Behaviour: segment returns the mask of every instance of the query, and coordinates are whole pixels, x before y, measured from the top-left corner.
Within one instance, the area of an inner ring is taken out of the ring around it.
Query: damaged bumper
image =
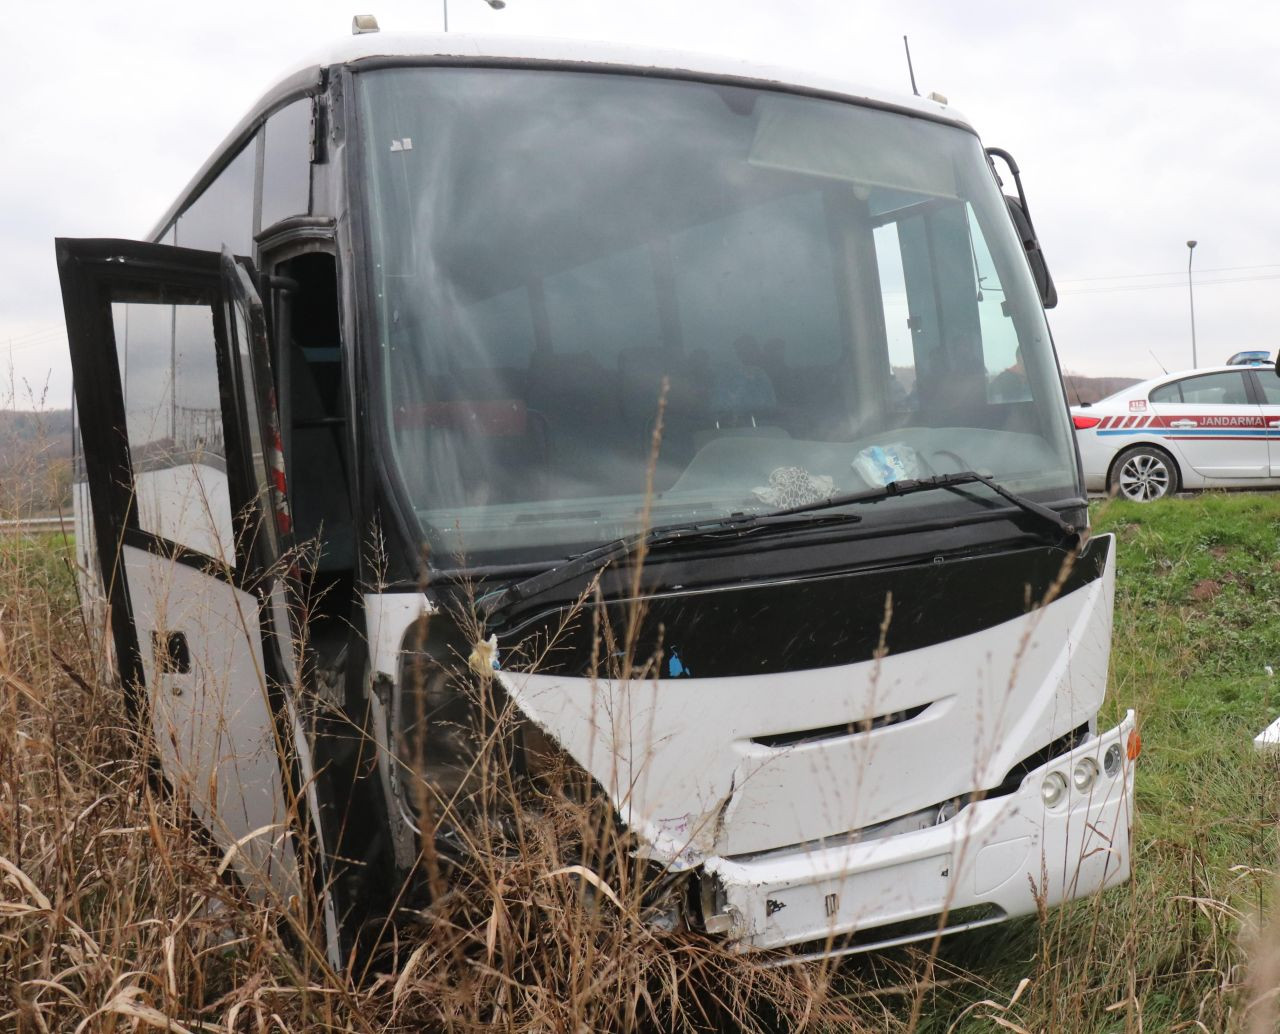
[[[797,947],[801,955],[830,956],[881,948],[988,924],[1089,894],[1125,881],[1129,877],[1133,795],[1134,713],[1130,711],[1120,725],[1029,772],[1013,794],[972,803],[946,822],[912,833],[864,843],[765,852],[758,855],[709,858],[704,867],[711,884],[707,930],[720,932],[743,950]],[[1063,795],[1054,804],[1046,803],[1046,779]],[[1090,785],[1080,788],[1087,774],[1094,773]]]

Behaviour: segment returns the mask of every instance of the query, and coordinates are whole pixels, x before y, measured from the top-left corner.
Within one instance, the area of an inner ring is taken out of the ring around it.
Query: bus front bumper
[[[858,843],[812,845],[742,857],[708,859],[705,866],[704,911],[708,930],[722,933],[741,950],[795,948],[782,962],[809,956],[831,956],[888,947],[984,925],[1091,894],[1126,881],[1130,872],[1133,760],[1137,753],[1134,712],[1129,711],[1122,724],[1027,773],[1014,793],[969,804],[952,817],[929,828]],[[1075,784],[1077,765],[1090,772],[1090,758],[1097,775],[1085,790]],[[1046,779],[1059,788],[1066,781],[1060,800],[1046,805]]]

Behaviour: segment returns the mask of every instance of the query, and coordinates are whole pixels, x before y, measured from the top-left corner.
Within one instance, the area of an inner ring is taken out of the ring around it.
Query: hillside
[[[1067,372],[1062,375],[1069,403],[1073,405],[1097,402],[1138,382],[1138,378],[1110,377],[1091,377]]]
[[[0,515],[39,513],[51,511],[68,504],[72,453],[71,409],[32,411],[0,410]]]

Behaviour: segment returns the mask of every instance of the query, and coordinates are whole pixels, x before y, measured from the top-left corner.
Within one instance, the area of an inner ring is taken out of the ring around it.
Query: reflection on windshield
[[[385,417],[401,484],[436,552],[552,558],[636,530],[651,476],[655,525],[789,506],[907,478],[976,468],[1041,499],[1077,493],[1069,434],[1048,335],[1026,265],[976,138],[961,129],[845,104],[721,86],[600,74],[504,70],[395,69],[359,76]],[[956,502],[918,496],[899,501],[902,507],[946,507]]]

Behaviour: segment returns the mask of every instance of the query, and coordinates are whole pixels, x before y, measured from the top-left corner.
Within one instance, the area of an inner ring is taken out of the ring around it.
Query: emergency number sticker
[[[1138,399],[1140,400],[1131,400],[1129,403],[1129,412],[1145,412],[1148,408],[1146,400]]]

